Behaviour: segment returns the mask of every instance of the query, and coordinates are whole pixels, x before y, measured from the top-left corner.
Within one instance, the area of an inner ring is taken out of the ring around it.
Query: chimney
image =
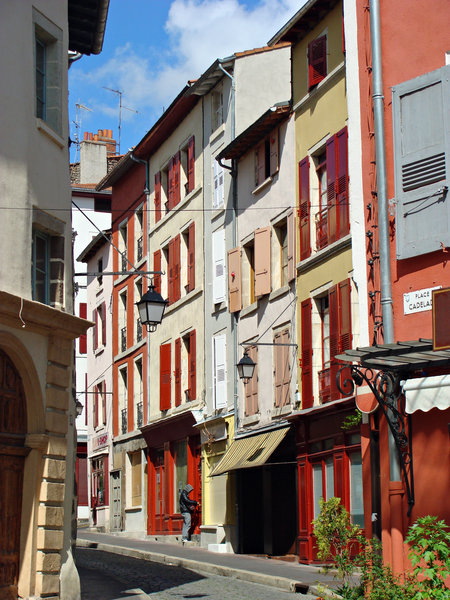
[[[98,129],[98,133],[94,134],[91,132],[85,132],[83,141],[81,142],[80,155],[80,184],[97,183],[107,174],[107,169],[108,157],[116,155],[116,141],[112,138],[113,131],[105,129]]]

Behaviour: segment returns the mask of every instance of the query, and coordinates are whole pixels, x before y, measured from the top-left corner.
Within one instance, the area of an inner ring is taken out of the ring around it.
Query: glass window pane
[[[362,457],[360,452],[355,452],[350,455],[350,511],[352,523],[358,525],[364,529],[363,489],[362,482]]]
[[[179,512],[179,497],[183,489],[187,484],[187,441],[182,441],[174,444],[175,458],[174,481],[174,504],[175,502],[174,512]]]
[[[318,463],[313,465],[313,497],[314,517],[315,520],[318,517],[320,513],[319,499],[323,497],[322,469],[322,464]]]
[[[325,464],[326,486],[326,500],[327,500],[334,496],[334,462],[333,457],[328,457],[330,458],[325,459]]]

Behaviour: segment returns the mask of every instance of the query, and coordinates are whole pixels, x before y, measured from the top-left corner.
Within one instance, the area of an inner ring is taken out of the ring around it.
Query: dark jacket
[[[189,494],[194,488],[189,484],[187,484],[180,494],[180,513],[187,513],[192,512],[197,505],[197,501],[189,499]]]

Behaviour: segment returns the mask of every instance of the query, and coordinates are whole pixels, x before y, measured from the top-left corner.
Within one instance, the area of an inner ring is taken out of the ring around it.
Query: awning
[[[406,401],[405,406],[405,410],[408,415],[418,410],[427,412],[433,408],[437,408],[443,410],[450,408],[450,375],[441,375],[439,376],[425,377],[407,380],[402,386]]]
[[[223,457],[210,474],[210,476],[216,476],[234,470],[255,467],[264,465],[270,456],[285,437],[290,428],[286,427],[284,428],[240,439],[234,440],[226,452]]]

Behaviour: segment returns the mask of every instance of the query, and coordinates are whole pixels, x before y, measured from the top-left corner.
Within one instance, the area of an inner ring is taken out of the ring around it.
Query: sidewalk
[[[318,567],[244,555],[213,553],[203,548],[192,546],[186,547],[164,542],[130,538],[101,533],[92,533],[82,529],[78,529],[77,546],[94,547],[104,551],[182,567],[206,574],[211,574],[234,578],[303,594],[321,595],[317,584],[322,583],[334,588],[338,585],[333,579],[333,575],[321,573]],[[327,596],[334,596],[330,591]]]

